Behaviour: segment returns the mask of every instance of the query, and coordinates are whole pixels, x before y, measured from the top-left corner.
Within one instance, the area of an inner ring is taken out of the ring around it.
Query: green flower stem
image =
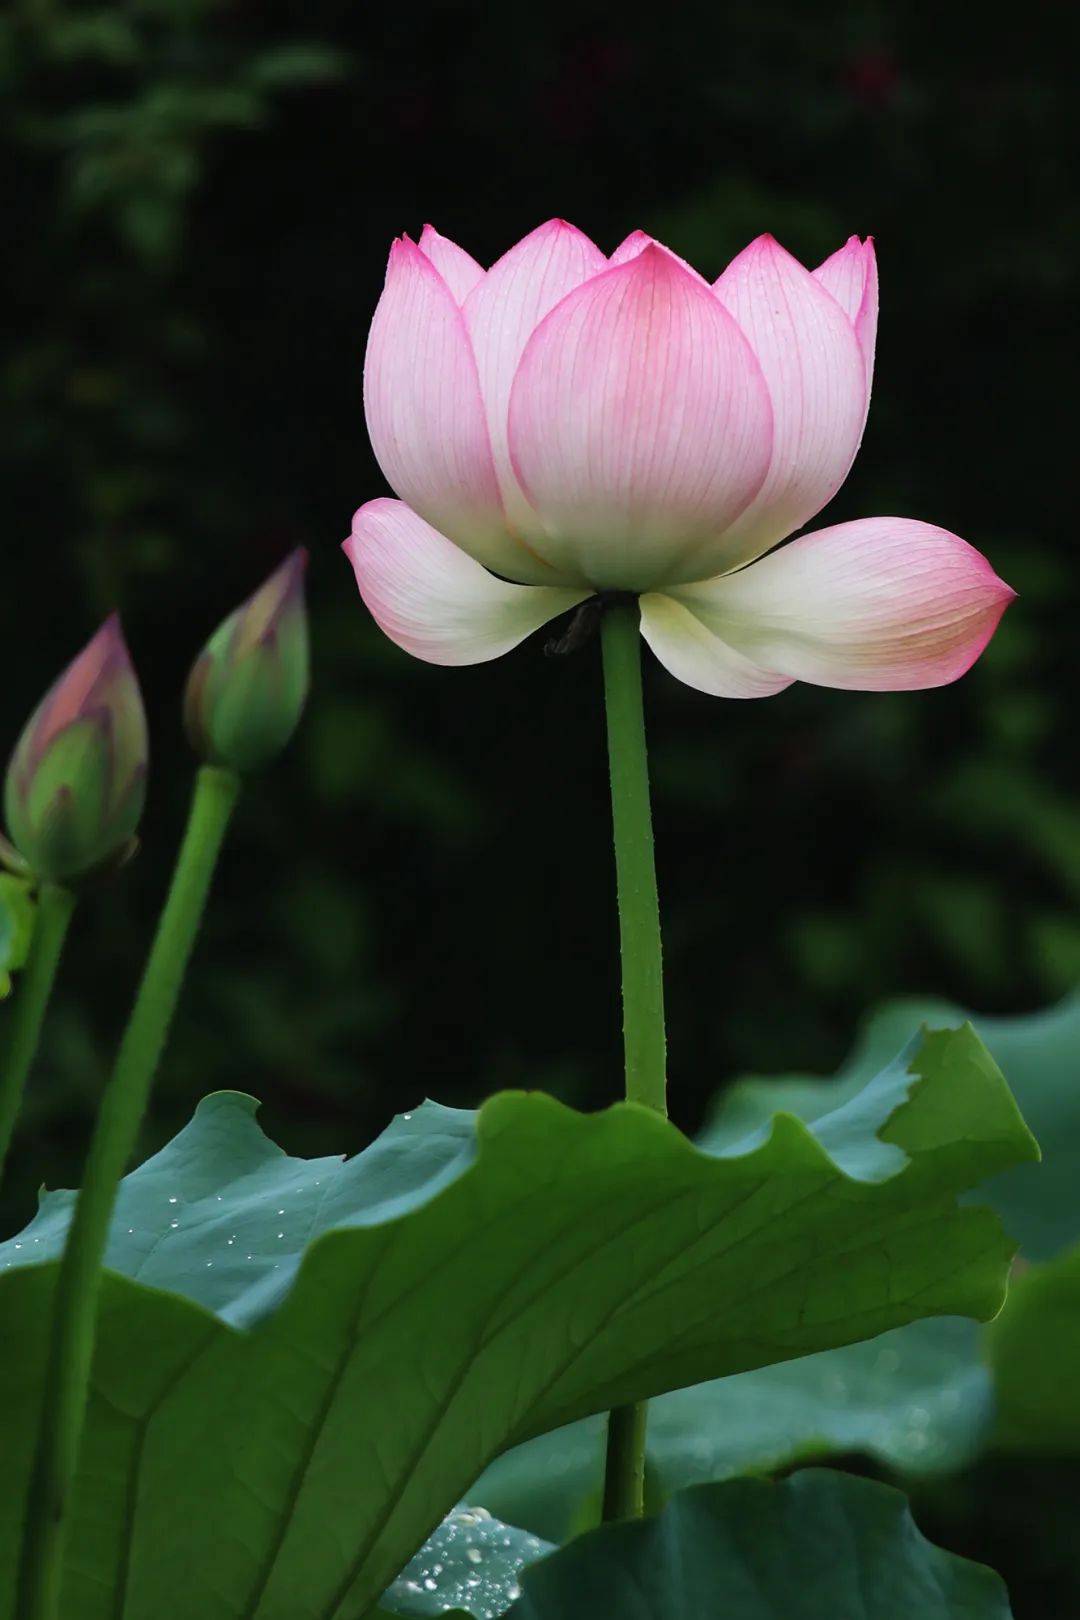
[[[601,629],[621,947],[626,1097],[666,1114],[666,1053],[660,924],[652,832],[642,686],[638,603],[616,602],[605,609]]]
[[[601,630],[620,932],[626,1098],[666,1114],[666,1053],[660,924],[652,830],[642,688],[638,603],[617,601],[604,608]],[[602,1516],[608,1520],[642,1516],[644,1509],[646,1407],[644,1403],[613,1410],[609,1417]]]
[[[47,882],[40,890],[29,957],[20,977],[12,1006],[8,1011],[9,1028],[0,1063],[0,1182],[3,1175],[8,1150],[21,1104],[26,1080],[34,1060],[43,1023],[75,903],[75,897],[67,888]]]
[[[64,1551],[71,1496],[89,1384],[101,1267],[118,1185],[136,1144],[151,1086],[201,920],[219,851],[239,792],[240,779],[232,772],[206,765],[198,773],[190,817],[169,892],[137,996],[98,1115],[58,1277],[37,1454],[30,1486],[20,1568],[16,1620],[58,1620]]]

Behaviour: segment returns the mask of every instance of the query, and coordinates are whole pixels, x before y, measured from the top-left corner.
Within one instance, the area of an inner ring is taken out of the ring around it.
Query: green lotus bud
[[[184,703],[185,730],[196,752],[206,762],[244,774],[269,764],[287,744],[299,721],[309,688],[309,645],[303,586],[308,554],[302,548],[294,552],[262,586],[218,628],[195,663],[188,680]]]
[[[52,687],[27,724],[13,754],[6,778],[5,807],[8,834],[14,847],[38,878],[69,884],[121,859],[131,844],[144,806],[148,753],[147,726],[139,687],[117,616],[113,615]]]

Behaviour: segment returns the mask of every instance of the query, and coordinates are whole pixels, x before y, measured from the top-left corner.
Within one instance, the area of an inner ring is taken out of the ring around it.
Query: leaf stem
[[[0,1064],[0,1177],[2,1181],[7,1154],[21,1104],[26,1081],[35,1057],[42,1027],[75,903],[75,897],[70,890],[54,883],[45,883],[40,890],[27,963],[21,974],[8,1015],[10,1022]]]
[[[189,820],[171,884],[135,1003],[100,1107],[58,1276],[37,1451],[28,1496],[19,1574],[16,1620],[57,1620],[72,1491],[89,1386],[101,1268],[118,1184],[137,1142],[151,1086],[201,920],[220,848],[239,792],[240,779],[230,771],[204,765],[198,774]]]
[[[641,669],[639,611],[636,601],[615,601],[605,606],[601,632],[620,934],[626,1098],[666,1114],[666,1052],[660,923],[651,815]],[[644,1473],[647,1406],[642,1403],[616,1409],[609,1415],[603,1498],[604,1520],[641,1516],[644,1510]]]
[[[644,1512],[645,1486],[645,1454],[648,1405],[645,1401],[613,1409],[609,1414],[607,1435],[601,1518],[605,1522],[643,1517]]]

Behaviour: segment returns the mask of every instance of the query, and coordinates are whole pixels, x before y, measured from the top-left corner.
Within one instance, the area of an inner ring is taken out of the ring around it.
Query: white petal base
[[[658,659],[674,675],[686,684],[714,696],[743,699],[771,696],[791,685],[793,678],[762,669],[710,631],[688,606],[670,596],[652,593],[640,598],[642,635]]]
[[[679,678],[706,692],[731,697],[765,696],[797,680],[838,688],[873,691],[926,689],[947,684],[962,676],[982,652],[1014,594],[977,550],[948,531],[906,518],[874,518],[838,525],[803,536],[739,572],[642,598],[642,632],[659,659]]]
[[[365,504],[354,516],[352,534],[344,544],[365,603],[386,635],[414,657],[441,665],[467,665],[492,660],[512,649],[543,624],[578,605],[592,593],[587,589],[518,585],[496,578],[402,502],[378,498]]]

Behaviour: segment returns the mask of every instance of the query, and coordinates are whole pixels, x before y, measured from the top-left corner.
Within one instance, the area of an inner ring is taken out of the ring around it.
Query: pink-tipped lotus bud
[[[72,883],[121,858],[133,839],[144,805],[148,752],[147,728],[140,690],[119,623],[114,614],[48,692],[23,731],[8,767],[5,795],[7,830],[13,845],[37,878]]]
[[[309,643],[303,584],[308,554],[302,548],[295,551],[255,593],[220,625],[193,666],[186,688],[184,708],[185,726],[193,748],[205,762],[244,774],[267,765],[283,750],[299,722],[309,687]]]

